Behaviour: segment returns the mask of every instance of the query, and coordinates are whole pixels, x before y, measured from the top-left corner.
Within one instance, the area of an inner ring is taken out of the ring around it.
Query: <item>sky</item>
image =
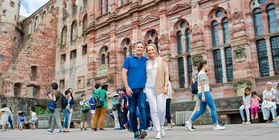
[[[22,0],[21,5],[20,11],[20,15],[27,17],[29,16],[42,6],[50,0]]]

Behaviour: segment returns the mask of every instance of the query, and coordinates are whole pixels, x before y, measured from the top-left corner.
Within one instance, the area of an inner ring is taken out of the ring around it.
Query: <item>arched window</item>
[[[177,33],[177,52],[178,54],[182,54],[182,33],[183,32],[179,31]]]
[[[64,47],[66,45],[67,41],[67,26],[64,26],[62,30],[61,41],[62,47]]]
[[[253,12],[253,16],[254,26],[255,34],[256,36],[263,35],[264,33],[264,29],[262,19],[262,10],[260,8],[256,8]]]
[[[101,57],[101,64],[105,64],[105,58],[106,60],[105,55],[106,54],[102,54]]]
[[[219,41],[218,28],[218,22],[217,21],[213,21],[211,24],[212,37],[212,41],[213,47],[217,47],[219,45]]]
[[[230,43],[230,39],[229,22],[227,16],[228,16],[226,11],[222,8],[218,8],[218,9],[214,11],[209,15],[211,23],[211,34],[213,49],[214,70],[216,83],[218,83],[229,82],[233,80],[233,70],[232,55]],[[221,42],[219,37],[220,35],[222,39],[223,37],[223,42]],[[222,30],[223,34],[219,34],[219,30]],[[221,29],[219,27],[219,25],[221,25]]]
[[[230,34],[228,25],[228,21],[227,18],[224,18],[222,21],[223,34],[224,44],[230,44]]]
[[[39,18],[38,15],[35,19],[34,26],[34,30],[36,30],[38,26],[39,22]]]
[[[71,29],[71,41],[75,41],[77,38],[78,33],[77,30],[77,23],[75,20],[72,24]]]
[[[101,57],[101,64],[108,64],[109,66],[110,60],[109,61],[110,58],[108,50],[108,48],[109,47],[105,46],[103,47],[102,47],[100,51],[101,55],[100,59]]]
[[[85,30],[86,32],[88,22],[87,21],[87,15],[85,15],[83,19],[82,32],[83,35],[85,35]]]
[[[132,47],[131,42],[129,38],[126,38],[122,40],[121,45],[123,49],[123,58],[125,59],[132,54]]]
[[[160,53],[159,43],[158,38],[158,34],[156,30],[152,29],[150,30],[146,33],[145,38],[147,42],[147,44],[148,44],[152,43],[156,45],[157,49],[157,52]]]
[[[267,6],[267,11],[266,9],[268,17],[269,32],[271,33],[278,32],[278,21],[276,13],[275,6],[274,4],[271,4]]]

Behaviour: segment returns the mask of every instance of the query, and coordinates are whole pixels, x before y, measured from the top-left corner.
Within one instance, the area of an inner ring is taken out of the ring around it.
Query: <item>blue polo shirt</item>
[[[128,86],[132,89],[145,88],[146,80],[146,61],[148,60],[147,58],[143,56],[140,58],[139,58],[134,55],[127,57],[124,62],[123,67],[125,69],[128,71],[127,74]]]

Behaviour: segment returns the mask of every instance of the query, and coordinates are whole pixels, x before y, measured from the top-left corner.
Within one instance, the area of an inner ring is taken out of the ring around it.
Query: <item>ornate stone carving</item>
[[[234,84],[234,94],[237,96],[243,96],[244,92],[246,87],[250,87],[251,89],[252,85],[252,82],[250,80],[246,80],[242,79],[244,80],[240,80],[235,83]]]
[[[107,81],[108,83],[113,84],[114,80],[114,77],[111,73],[109,76],[108,74]]]
[[[233,52],[234,56],[234,60],[236,63],[239,62],[246,60],[247,54],[246,55],[246,50],[245,46],[238,46],[234,48]]]
[[[192,59],[193,63],[193,66],[196,67],[197,67],[200,61],[204,59],[203,58],[202,55],[195,55],[195,57],[194,55]]]
[[[108,74],[108,65],[101,65],[97,68],[96,73],[96,77],[100,77],[105,76]]]

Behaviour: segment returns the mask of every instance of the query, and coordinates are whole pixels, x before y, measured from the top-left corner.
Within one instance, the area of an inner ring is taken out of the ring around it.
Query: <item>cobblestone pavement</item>
[[[279,138],[279,127],[272,124],[253,124],[251,125],[226,125],[226,130],[218,131],[213,131],[211,125],[194,126],[197,128],[194,132],[187,131],[185,127],[179,126],[174,127],[172,130],[167,130],[166,132],[167,136],[161,139],[166,140],[273,140]],[[133,134],[126,131],[115,130],[107,128],[105,131],[92,132],[91,129],[86,131],[81,131],[78,129],[72,129],[71,132],[62,134],[55,133],[51,134],[47,133],[47,131],[43,129],[33,130],[25,130],[21,131],[17,130],[8,130],[4,132],[0,132],[0,140],[94,140],[129,140],[133,139]],[[155,139],[155,131],[148,131],[148,136],[144,139],[149,140]]]

